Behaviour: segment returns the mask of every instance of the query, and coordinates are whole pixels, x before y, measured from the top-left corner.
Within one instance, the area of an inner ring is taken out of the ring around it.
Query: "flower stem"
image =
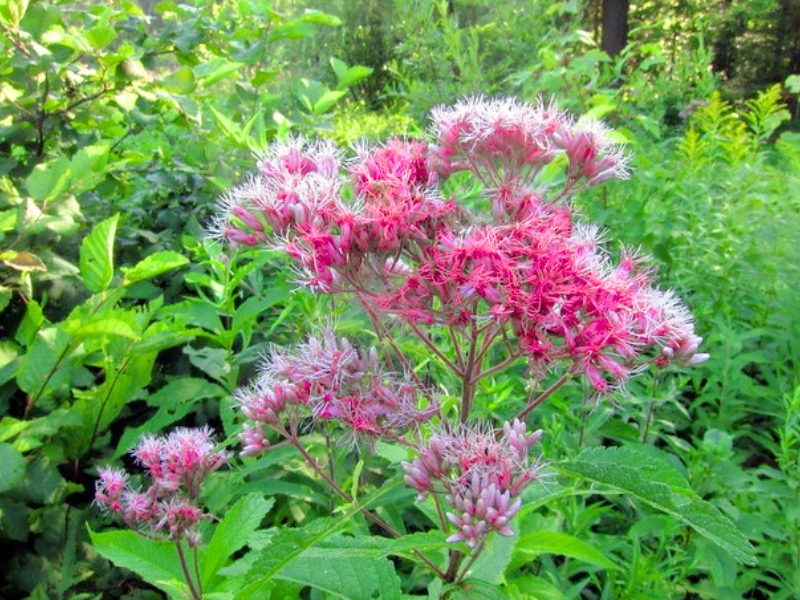
[[[181,541],[179,538],[176,542],[176,546],[182,571],[185,579],[189,588],[190,593],[193,600],[202,600],[202,596],[196,587],[191,576],[182,547]]]
[[[309,465],[331,488],[334,492],[347,502],[351,504],[355,504],[355,500],[334,481],[308,452],[299,441],[295,435],[292,435],[289,440],[292,445],[299,451]],[[395,538],[402,537],[400,533],[372,512],[365,508],[359,508],[359,512],[366,518]],[[421,560],[441,579],[446,580],[446,575],[428,558],[418,550],[413,550],[414,554]]]
[[[568,370],[546,390],[528,402],[525,408],[515,415],[512,419],[524,420],[531,411],[543,402],[558,389],[570,380],[573,376],[572,371]]]

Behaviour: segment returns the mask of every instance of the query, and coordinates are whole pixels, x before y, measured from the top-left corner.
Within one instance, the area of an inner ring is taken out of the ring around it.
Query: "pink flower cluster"
[[[442,494],[452,511],[447,513],[447,518],[456,528],[456,532],[448,538],[447,542],[464,542],[471,548],[483,542],[492,531],[505,536],[514,534],[508,524],[520,508],[521,500],[519,496],[528,484],[538,478],[539,462],[529,463],[529,447],[541,439],[542,432],[538,431],[528,434],[523,422],[504,423],[501,431],[478,425],[462,426],[455,432],[445,430],[433,435],[413,461],[401,463],[406,473],[405,482],[420,493],[420,500],[431,494]]]
[[[274,350],[263,362],[259,378],[252,386],[238,389],[234,397],[248,421],[240,437],[244,446],[243,455],[252,456],[260,454],[268,445],[263,428],[264,424],[285,435],[284,418],[295,425],[300,417],[309,415],[319,420],[339,423],[356,436],[378,437],[393,429],[407,430],[428,419],[439,410],[433,402],[427,408],[418,408],[419,387],[409,378],[385,371],[379,362],[376,348],[363,350],[342,337],[337,337],[331,329],[325,329],[320,337],[311,337],[290,351]]]
[[[628,177],[628,157],[600,122],[587,118],[575,119],[551,105],[478,97],[432,111],[431,142],[393,140],[377,148],[359,148],[355,159],[346,163],[331,142],[306,143],[300,138],[272,146],[259,160],[259,174],[223,198],[213,230],[217,236],[238,244],[264,244],[283,249],[295,261],[302,281],[320,292],[354,292],[373,314],[394,314],[414,325],[441,325],[464,330],[478,323],[491,326],[494,336],[517,341],[512,354],[528,358],[532,372],[543,373],[558,369],[585,375],[598,395],[612,393],[649,364],[696,364],[704,360],[689,312],[671,292],[659,290],[644,258],[624,250],[618,265],[611,262],[596,228],[582,224],[567,201],[572,194],[613,177]],[[481,183],[492,214],[475,213],[465,202],[443,198],[441,186],[454,172],[467,171]],[[540,181],[543,168],[563,166],[560,188]]]
[[[149,435],[143,437],[132,452],[137,463],[144,468],[151,481],[150,487],[143,491],[131,487],[128,473],[121,469],[103,467],[98,470],[99,478],[96,483],[95,502],[105,510],[117,513],[130,528],[149,536],[162,535],[173,541],[185,540],[194,547],[200,542],[197,527],[199,521],[213,518],[196,505],[201,484],[207,475],[227,463],[230,454],[215,450],[216,446],[211,429],[204,428],[178,428],[165,437]]]

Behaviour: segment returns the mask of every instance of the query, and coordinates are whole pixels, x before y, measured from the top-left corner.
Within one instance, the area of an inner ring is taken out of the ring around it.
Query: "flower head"
[[[117,513],[127,525],[136,531],[148,536],[161,535],[173,541],[185,539],[191,542],[199,542],[196,526],[199,521],[212,518],[196,505],[201,483],[209,473],[221,467],[229,457],[229,453],[216,450],[212,432],[208,427],[198,428],[178,428],[166,436],[144,435],[132,452],[137,463],[144,468],[152,483],[143,491],[131,487],[128,474],[124,470],[102,466],[98,471],[99,478],[96,483],[95,501],[103,510]]]
[[[452,510],[446,515],[458,530],[447,539],[451,542],[465,541],[469,547],[474,547],[494,531],[502,535],[512,535],[509,523],[520,507],[519,495],[526,486],[539,477],[540,463],[529,459],[529,448],[541,439],[542,434],[540,430],[528,434],[525,424],[517,420],[513,422],[505,422],[500,430],[479,424],[463,425],[455,432],[443,430],[433,435],[421,449],[419,456],[412,461],[403,463],[406,483],[420,493],[420,497],[441,493]]]

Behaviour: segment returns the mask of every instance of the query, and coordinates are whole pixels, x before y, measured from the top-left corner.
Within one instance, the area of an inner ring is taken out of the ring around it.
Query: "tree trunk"
[[[630,5],[630,0],[602,0],[602,35],[601,48],[611,57],[617,56],[627,44],[628,30],[628,21]]]

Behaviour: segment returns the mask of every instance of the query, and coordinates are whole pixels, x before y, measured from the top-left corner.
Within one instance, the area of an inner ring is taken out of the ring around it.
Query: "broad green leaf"
[[[185,346],[182,351],[189,357],[190,362],[202,372],[224,384],[227,382],[227,377],[231,369],[228,353],[224,348],[202,348],[196,350],[190,346]]]
[[[188,587],[184,581],[176,548],[175,543],[144,538],[131,530],[120,530],[97,533],[89,529],[92,544],[99,553],[119,567],[123,567],[136,573],[149,583],[176,598],[188,598]]]
[[[540,554],[556,554],[571,557],[605,569],[619,569],[617,565],[609,559],[599,550],[585,542],[573,536],[564,533],[549,531],[538,531],[521,536],[514,549],[515,554],[524,556],[530,561]]]
[[[233,554],[244,546],[251,535],[258,528],[266,514],[274,503],[274,499],[267,500],[261,495],[254,493],[241,498],[231,508],[227,510],[224,517],[216,527],[214,533],[207,546],[205,562],[203,566],[203,582],[207,585],[218,571]]]
[[[22,362],[21,349],[15,344],[8,340],[0,341],[0,386],[1,386],[15,377]],[[0,441],[3,441],[1,434]]]
[[[374,535],[354,536],[337,534],[321,542],[320,546],[327,549],[334,549],[345,551],[349,555],[377,558],[381,557],[394,556],[413,557],[414,551],[429,552],[437,552],[452,548],[445,540],[446,536],[439,531],[415,532],[396,539]]]
[[[63,156],[55,160],[43,164],[37,165],[25,181],[28,194],[36,201],[41,202],[49,201],[54,199],[65,190],[69,184],[71,177],[70,160]]]
[[[667,469],[656,463],[642,463],[642,453],[625,448],[591,448],[582,452],[575,460],[552,465],[558,470],[605,486],[628,495],[670,515],[689,526],[702,535],[725,550],[738,562],[749,565],[756,564],[754,549],[744,535],[713,505],[700,499],[689,488],[679,485],[680,475],[673,469]]]
[[[70,370],[64,360],[72,337],[55,326],[40,331],[24,358],[17,374],[17,384],[19,388],[30,395],[34,400],[48,391],[65,386],[69,382]]]
[[[0,19],[15,29],[17,29],[27,11],[29,0],[6,0],[0,3]]]
[[[232,120],[227,116],[213,107],[212,105],[210,108],[216,120],[224,132],[235,141],[239,143],[242,143],[246,137],[242,129]]]
[[[131,353],[123,364],[112,370],[107,368],[103,383],[97,387],[87,390],[73,390],[76,400],[72,409],[83,418],[82,435],[75,435],[70,440],[70,450],[77,455],[88,450],[96,435],[106,430],[119,415],[127,403],[133,400],[138,393],[150,383],[156,353],[140,354]]]
[[[313,106],[312,113],[315,115],[319,115],[324,113],[331,109],[342,97],[346,95],[346,91],[336,90],[330,90],[323,93],[316,101]]]
[[[263,297],[253,297],[249,298],[238,307],[234,315],[231,328],[234,331],[238,331],[251,320],[257,317],[267,309],[284,300],[289,296],[288,289],[284,288],[279,291],[287,293],[268,294]]]
[[[330,63],[337,77],[337,90],[344,90],[372,74],[373,69],[365,66],[357,65],[349,67],[341,60],[331,57]]]
[[[335,519],[322,519],[312,522],[313,533],[307,529],[281,529],[272,539],[269,545],[255,563],[253,572],[258,577],[240,592],[237,600],[245,600],[257,596],[267,583],[293,561],[299,558],[303,553],[331,536],[363,508],[368,509],[401,484],[399,479],[387,483],[376,491],[362,498],[359,504],[351,506]]]
[[[487,543],[485,548],[470,570],[469,577],[498,585],[504,583],[504,575],[511,561],[517,540],[515,532],[514,536],[509,537],[494,535]]]
[[[132,267],[123,267],[121,270],[124,275],[122,285],[127,286],[141,281],[150,279],[171,270],[185,266],[190,261],[185,256],[173,251],[159,251],[145,258]]]
[[[345,552],[312,549],[289,563],[275,576],[279,579],[288,580],[305,586],[309,586],[326,593],[331,597],[346,600],[370,600],[376,598],[387,600],[400,600],[402,596],[399,579],[391,563],[386,559],[371,559],[351,556]]]
[[[25,314],[15,334],[15,341],[24,346],[28,346],[33,342],[38,331],[45,324],[45,318],[41,306],[34,300],[30,300],[27,305]]]
[[[62,501],[70,493],[85,491],[82,485],[66,481],[59,471],[58,466],[55,462],[40,453],[33,461],[28,463],[23,480],[15,487],[15,497],[26,500],[29,504],[53,505]]]
[[[196,85],[193,71],[191,67],[187,66],[183,66],[162,80],[162,86],[168,91],[180,94],[190,94],[196,89]]]
[[[196,407],[197,402],[206,398],[220,398],[226,395],[225,389],[202,378],[183,377],[170,382],[157,391],[146,398],[148,405],[159,408],[154,416],[138,427],[126,429],[119,441],[116,452],[112,455],[111,459],[116,460],[133,448],[140,436],[147,433],[158,433],[182,418]]]
[[[84,33],[85,38],[94,49],[100,49],[111,43],[116,37],[116,32],[114,28],[110,27],[95,26]]]
[[[800,75],[791,75],[785,79],[785,85],[791,92],[796,94],[800,94]]]
[[[447,600],[507,600],[508,596],[501,588],[488,582],[477,579],[467,579],[458,584],[444,587]]]
[[[92,188],[100,182],[107,172],[108,163],[109,147],[104,144],[99,144],[82,147],[72,158],[71,163],[73,193],[78,193]]]
[[[120,319],[114,318],[99,318],[83,324],[68,321],[65,325],[77,325],[77,327],[66,328],[66,331],[72,335],[76,340],[83,340],[92,337],[118,336],[130,339],[138,339],[140,336],[128,323]]]
[[[2,443],[0,446],[0,493],[7,491],[13,488],[23,479],[25,471],[25,462],[24,458],[20,452],[10,444]]]
[[[227,60],[223,58],[217,58],[209,61],[203,62],[194,67],[193,71],[196,79],[202,81],[204,85],[209,86],[226,77],[241,70],[245,63]]]
[[[113,257],[114,245],[119,213],[95,226],[91,233],[82,241],[80,249],[80,260],[79,265],[82,279],[87,288],[92,292],[97,293],[107,290],[111,283],[114,274]]]
[[[505,590],[511,600],[568,600],[568,597],[552,583],[543,578],[532,575],[516,578],[506,586]]]
[[[300,20],[306,23],[318,24],[330,27],[337,27],[342,24],[342,20],[338,17],[334,15],[313,9],[306,9],[303,15],[301,15]]]
[[[341,80],[345,75],[348,69],[347,64],[343,61],[332,56],[329,61],[336,75],[337,80]]]

